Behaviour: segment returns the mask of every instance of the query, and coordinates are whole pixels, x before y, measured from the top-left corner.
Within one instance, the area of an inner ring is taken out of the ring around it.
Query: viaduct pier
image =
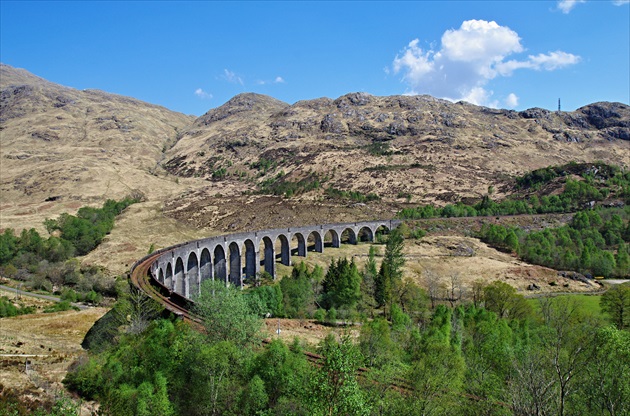
[[[322,253],[325,247],[339,248],[341,244],[356,244],[360,241],[374,241],[378,232],[388,232],[398,226],[402,221],[398,220],[379,220],[362,222],[327,224],[300,227],[282,228],[217,236],[183,243],[160,250],[151,256],[157,256],[149,268],[149,275],[167,289],[189,299],[200,293],[201,282],[209,279],[216,280],[242,287],[245,279],[255,279],[259,272],[263,271],[276,278],[276,262],[290,266],[292,254],[305,258],[309,251]]]

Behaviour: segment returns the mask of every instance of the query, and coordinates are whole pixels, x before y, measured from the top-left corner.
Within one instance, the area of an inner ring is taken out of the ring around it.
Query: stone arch
[[[261,244],[263,247],[262,251],[264,258],[260,261],[260,265],[264,266],[263,270],[270,275],[275,277],[275,249],[274,244],[270,237],[266,236],[261,239]]]
[[[164,285],[164,272],[162,268],[159,268],[158,275],[158,281],[162,284]]]
[[[187,282],[186,286],[188,290],[185,296],[195,296],[199,295],[200,285],[200,273],[199,264],[197,256],[195,252],[190,252],[187,263],[187,271],[186,276]]]
[[[240,246],[235,242],[230,243],[228,248],[229,252],[229,274],[228,281],[232,284],[240,288],[242,284],[241,280],[242,272],[241,267],[241,263]]]
[[[173,272],[171,263],[169,262],[166,267],[165,277],[164,284],[169,290],[173,290]]]
[[[280,234],[277,238],[280,244],[280,261],[282,265],[291,266],[291,255],[289,242],[288,238],[284,235]]]
[[[305,257],[307,256],[307,252],[306,239],[305,239],[303,234],[298,232],[299,233],[294,233],[291,240],[291,244],[293,244],[293,239],[297,240],[297,247],[292,249],[291,253],[301,257]]]
[[[213,278],[213,274],[211,258],[209,249],[205,248],[201,251],[200,264],[200,286],[203,281]]]
[[[335,248],[339,248],[340,246],[340,237],[336,230],[332,229],[329,229],[328,231],[324,233],[323,240],[324,246],[332,247]]]
[[[227,277],[226,258],[225,251],[221,245],[217,245],[214,250],[214,277],[220,281],[227,282]]]
[[[357,237],[358,241],[363,242],[369,242],[374,241],[374,238],[373,233],[371,228],[367,226],[363,226],[359,231]]]
[[[184,265],[181,257],[178,257],[176,261],[174,275],[174,291],[179,294],[185,296],[186,294],[186,285],[185,278]]]
[[[256,247],[251,239],[247,239],[244,243],[245,251],[245,267],[244,274],[245,278],[251,278],[255,279],[257,270],[256,259],[257,258]]]
[[[340,242],[344,243],[353,244],[357,244],[357,236],[354,230],[353,229],[348,227],[343,230],[340,236]]]
[[[319,253],[323,253],[324,245],[323,239],[321,233],[318,231],[313,231],[308,235],[307,240],[307,248],[310,248],[311,250]],[[314,243],[309,247],[308,246],[311,241]]]

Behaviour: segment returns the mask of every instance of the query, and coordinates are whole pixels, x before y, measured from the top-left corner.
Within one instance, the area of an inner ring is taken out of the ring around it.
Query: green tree
[[[590,348],[591,351],[584,376],[578,384],[579,394],[576,395],[585,406],[583,414],[596,414],[625,415],[630,414],[630,361],[630,332],[616,329],[612,327],[600,328]]]
[[[515,288],[506,283],[499,281],[495,281],[483,288],[485,307],[489,310],[496,313],[500,318],[519,319],[526,318],[531,312],[531,308],[522,295],[517,294]]]
[[[375,299],[378,306],[388,306],[391,310],[391,303],[393,299],[393,293],[398,290],[402,281],[402,268],[405,263],[405,258],[403,253],[404,243],[404,238],[400,228],[395,228],[390,234],[387,242],[383,261],[375,282]]]
[[[612,286],[600,299],[601,310],[609,315],[614,325],[621,330],[626,328],[630,328],[630,284],[626,283],[625,284]]]
[[[262,322],[258,316],[252,310],[241,290],[217,281],[208,280],[202,283],[200,295],[196,301],[194,309],[203,319],[208,339],[212,342],[231,341],[240,346],[256,343],[259,339]]]
[[[349,261],[345,258],[336,261],[332,260],[322,284],[323,296],[323,304],[327,309],[334,308],[340,309],[345,308],[353,309],[356,305],[357,301],[361,298],[361,277],[354,261]]]
[[[352,341],[348,337],[343,337],[341,342],[337,342],[331,333],[320,345],[319,352],[322,356],[321,365],[316,371],[312,381],[311,391],[312,415],[370,415],[370,407],[357,381],[356,372],[360,360],[358,352]]]
[[[284,312],[288,318],[306,317],[309,313],[309,309],[312,309],[315,301],[314,283],[322,273],[321,267],[316,266],[313,271],[309,271],[307,265],[301,262],[294,267],[291,275],[283,277],[280,282]]]

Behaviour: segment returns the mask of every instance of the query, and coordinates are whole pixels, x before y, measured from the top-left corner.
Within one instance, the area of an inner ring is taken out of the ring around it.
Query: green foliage
[[[251,345],[259,341],[259,333],[262,323],[256,312],[251,309],[250,305],[241,290],[231,286],[227,287],[223,282],[208,280],[201,284],[201,294],[196,300],[194,308],[195,312],[203,318],[207,337],[212,342],[229,341],[239,346]]]
[[[43,310],[44,313],[51,313],[64,311],[73,310],[77,311],[80,310],[78,307],[74,306],[68,301],[60,301],[51,306],[48,307]]]
[[[364,203],[372,201],[377,201],[381,198],[376,194],[372,193],[364,194],[358,191],[343,191],[332,187],[327,187],[324,193],[329,197],[335,199],[346,199],[351,200],[357,202]]]
[[[323,270],[317,266],[311,271],[305,263],[301,262],[294,267],[291,276],[284,276],[280,282],[280,286],[283,296],[283,305],[285,315],[290,318],[303,317],[310,315],[312,311],[315,300],[315,296],[313,288],[314,283],[322,281],[323,275]]]
[[[75,247],[77,255],[84,255],[94,249],[113,228],[114,224],[114,218],[130,205],[136,202],[134,199],[126,198],[120,201],[107,200],[104,204],[102,208],[83,207],[79,209],[76,216],[64,213],[56,220],[48,219],[44,222],[49,233],[58,230],[61,234],[61,239],[69,242]]]
[[[600,299],[600,304],[602,311],[609,315],[614,325],[620,330],[630,328],[630,286],[627,282],[626,284],[612,286]]]
[[[602,164],[588,165],[581,165],[579,169],[573,168],[569,165],[539,169],[517,179],[517,184],[522,188],[536,188],[559,176],[567,176],[564,180],[564,190],[558,195],[544,196],[532,195],[528,201],[507,198],[499,202],[495,202],[490,198],[490,194],[486,195],[476,205],[467,205],[461,202],[454,204],[449,204],[441,208],[437,208],[430,205],[411,208],[405,208],[398,213],[397,217],[403,219],[416,219],[440,217],[456,217],[487,216],[546,213],[573,212],[580,210],[588,203],[592,201],[601,201],[606,198],[616,196],[630,202],[630,172],[622,172],[618,167]],[[573,172],[580,173],[584,176],[582,180],[573,180],[567,175]],[[596,170],[597,176],[592,175]]]
[[[275,317],[283,317],[285,314],[283,300],[283,293],[280,284],[275,284],[271,285],[265,285],[249,289],[245,294],[252,309],[257,308],[255,311],[259,316],[264,316],[268,314]]]
[[[362,280],[357,267],[354,261],[349,261],[345,258],[336,261],[332,260],[327,272],[322,283],[322,299],[321,304],[325,309],[335,308],[339,309],[343,308],[354,309],[361,296],[360,286]]]
[[[391,309],[391,305],[394,300],[394,294],[398,292],[402,282],[402,268],[406,262],[403,254],[404,242],[404,238],[400,228],[396,228],[391,232],[387,241],[384,257],[379,272],[375,278],[374,289],[374,298],[378,306],[387,306]]]
[[[314,174],[310,174],[305,178],[301,179],[297,182],[289,180],[283,170],[274,177],[262,181],[259,185],[260,192],[275,195],[283,195],[287,197],[290,197],[321,188],[321,183],[327,179],[320,179],[318,175]]]
[[[333,336],[329,335],[321,344],[318,352],[322,355],[321,366],[316,370],[311,382],[311,410],[313,415],[370,415],[370,407],[364,393],[357,382],[356,372],[360,359],[358,351],[349,338],[345,337],[338,343]]]
[[[27,314],[34,313],[36,308],[32,306],[27,307],[25,306],[17,306],[5,296],[1,296],[0,299],[0,318],[9,317]]]
[[[516,293],[516,289],[508,284],[500,281],[495,281],[483,288],[484,296],[484,301],[486,309],[495,313],[501,318],[518,319],[523,319],[531,315],[531,307],[527,302],[522,295]]]
[[[630,217],[628,210],[608,209],[577,212],[569,224],[558,228],[547,228],[543,230],[526,233],[518,228],[484,223],[479,234],[481,239],[497,247],[517,252],[524,259],[529,262],[559,269],[576,271],[604,277],[627,275],[629,262],[628,247],[625,241],[625,225]],[[613,254],[616,245],[617,253]]]

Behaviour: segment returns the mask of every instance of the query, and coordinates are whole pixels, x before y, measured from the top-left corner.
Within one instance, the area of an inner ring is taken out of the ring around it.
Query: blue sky
[[[555,109],[561,97],[563,110],[572,110],[596,101],[618,101],[628,104],[630,95],[630,8],[627,0],[571,1],[512,1],[478,2],[471,1],[371,2],[121,2],[36,2],[0,0],[0,51],[2,63],[25,69],[52,82],[80,89],[93,88],[136,98],[188,114],[200,115],[244,91],[266,94],[289,103],[321,97],[335,98],[350,92],[363,91],[374,95],[427,94],[454,100],[463,99],[478,104],[519,110],[532,107]]]

